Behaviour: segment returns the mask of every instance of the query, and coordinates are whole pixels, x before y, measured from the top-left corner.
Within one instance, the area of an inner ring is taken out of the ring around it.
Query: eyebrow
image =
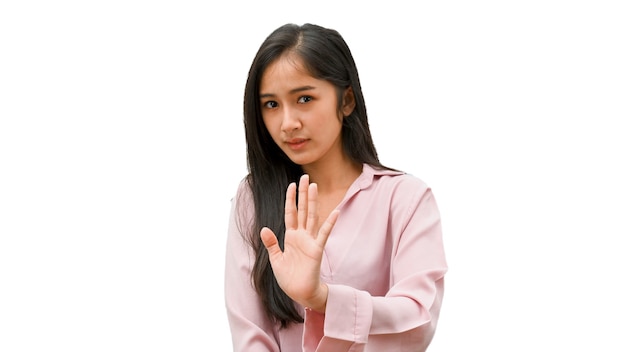
[[[289,94],[292,94],[304,91],[307,91],[315,89],[315,87],[313,86],[307,86],[298,87],[293,89],[289,91]],[[276,95],[272,93],[264,93],[259,96],[259,98],[275,97],[274,96]]]

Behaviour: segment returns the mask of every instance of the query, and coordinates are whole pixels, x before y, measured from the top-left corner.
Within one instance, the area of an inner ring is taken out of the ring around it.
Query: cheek
[[[271,120],[264,114],[262,114],[262,118],[261,120],[264,125],[265,126],[267,130],[271,132]]]
[[[274,140],[280,132],[280,125],[277,125],[277,123],[275,119],[274,119],[263,117],[262,121],[270,135],[271,135]]]

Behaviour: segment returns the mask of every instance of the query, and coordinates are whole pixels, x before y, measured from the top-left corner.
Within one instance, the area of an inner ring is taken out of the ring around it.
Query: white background
[[[128,1],[3,1],[0,10],[0,351],[227,351],[230,339],[223,301],[223,260],[230,199],[246,170],[242,117],[243,87],[253,55],[268,32],[287,22],[311,22],[338,29],[349,43],[359,67],[375,142],[383,163],[413,173],[432,186],[441,208],[450,271],[440,323],[430,351],[625,351],[625,327],[626,145],[626,13],[618,1],[461,1],[417,2],[410,8],[393,1],[375,2],[352,1],[276,2]]]

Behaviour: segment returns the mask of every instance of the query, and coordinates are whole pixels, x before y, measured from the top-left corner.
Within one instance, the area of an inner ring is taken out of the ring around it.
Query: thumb
[[[270,258],[278,255],[283,254],[278,244],[277,238],[271,229],[267,228],[268,227],[263,227],[260,232],[260,236],[263,243],[268,252]]]

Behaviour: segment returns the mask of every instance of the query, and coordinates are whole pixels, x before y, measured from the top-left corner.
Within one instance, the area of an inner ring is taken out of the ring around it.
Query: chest
[[[322,196],[318,198],[318,203],[317,207],[318,211],[318,222],[317,226],[316,231],[319,231],[319,229],[322,225],[328,218],[331,212],[337,208],[343,199],[344,194],[335,194],[337,195],[326,196]]]
[[[341,213],[330,235],[325,248],[321,269],[322,278],[328,283],[343,284],[368,291],[373,294],[384,294],[389,287],[391,266],[393,255],[397,248],[399,236],[394,229],[393,222],[386,211],[374,206],[367,208],[354,208],[347,206],[341,208]]]

